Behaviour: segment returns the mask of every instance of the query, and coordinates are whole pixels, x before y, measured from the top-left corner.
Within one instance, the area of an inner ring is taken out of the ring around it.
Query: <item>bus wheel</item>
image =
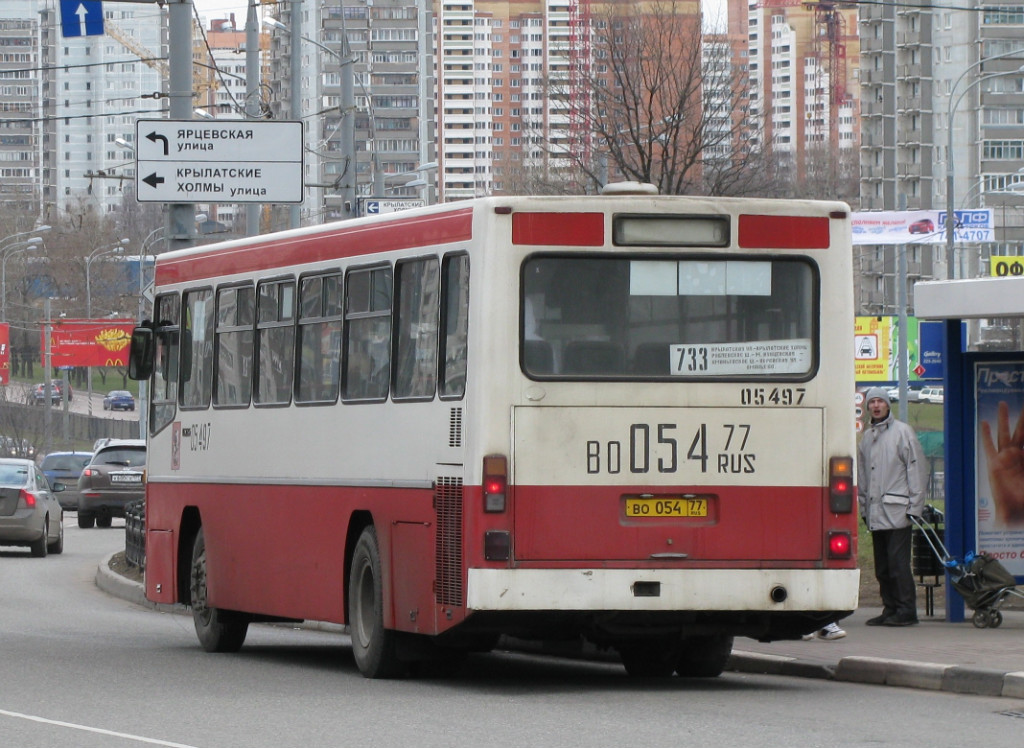
[[[725,668],[732,651],[733,637],[722,635],[711,635],[685,638],[675,668],[677,674],[682,677],[700,677],[707,678],[719,676]]]
[[[671,676],[676,664],[678,649],[662,639],[648,642],[633,642],[619,646],[618,650],[623,664],[628,675],[632,677],[651,678],[662,678]]]
[[[243,644],[247,634],[248,620],[240,614],[207,606],[207,572],[204,533],[200,527],[194,543],[190,573],[190,599],[195,629],[200,643],[206,652],[237,652]]]
[[[394,678],[405,674],[405,665],[397,656],[397,632],[386,630],[383,624],[383,587],[379,549],[375,529],[371,526],[364,529],[355,547],[350,573],[348,597],[348,617],[354,657],[358,668],[365,678]]]

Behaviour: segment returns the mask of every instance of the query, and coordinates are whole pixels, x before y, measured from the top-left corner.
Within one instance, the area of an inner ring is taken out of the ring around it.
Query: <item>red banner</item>
[[[10,378],[10,356],[9,333],[9,323],[0,323],[0,385],[5,385],[9,384]]]
[[[132,320],[116,319],[102,320],[60,319],[52,322],[51,348],[51,359],[53,367],[80,366],[88,367],[99,366],[123,367],[127,365],[130,337],[135,324]],[[45,360],[45,335],[44,331],[41,346],[41,354]]]

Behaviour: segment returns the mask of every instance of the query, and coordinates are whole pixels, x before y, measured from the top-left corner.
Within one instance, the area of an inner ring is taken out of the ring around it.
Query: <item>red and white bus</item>
[[[191,604],[200,641],[208,651],[238,650],[252,621],[309,619],[349,625],[357,667],[368,677],[397,676],[419,659],[457,660],[462,652],[492,646],[500,634],[541,641],[573,641],[618,651],[630,674],[718,676],[737,636],[792,640],[857,608],[853,379],[851,233],[848,206],[832,202],[657,196],[638,185],[592,196],[494,197],[306,228],[167,253],[157,258],[154,320],[133,333],[133,376],[150,380],[145,591],[152,602]]]

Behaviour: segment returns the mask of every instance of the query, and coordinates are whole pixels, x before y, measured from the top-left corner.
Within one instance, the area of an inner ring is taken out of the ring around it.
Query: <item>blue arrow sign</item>
[[[104,22],[101,0],[60,0],[62,33],[65,38],[98,35],[104,35]]]
[[[380,212],[380,205],[378,201],[366,201],[366,210],[367,214],[376,214]]]

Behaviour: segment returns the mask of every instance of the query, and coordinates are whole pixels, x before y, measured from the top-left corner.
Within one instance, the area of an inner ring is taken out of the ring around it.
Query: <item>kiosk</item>
[[[1024,409],[1024,341],[1012,335],[999,345],[1000,350],[965,351],[964,321],[976,319],[1008,319],[1024,317],[1024,277],[1013,277],[923,282],[915,284],[915,313],[918,318],[944,321],[945,394],[944,411],[945,445],[945,541],[951,554],[961,560],[968,551],[983,551],[998,558],[1019,583],[1024,580],[1024,518],[1006,518],[999,512],[999,497],[993,494],[983,442],[982,422],[990,423],[993,438],[997,440],[997,417],[1000,401],[1008,404],[1010,434]],[[948,621],[964,621],[964,600],[947,584],[946,613]]]

